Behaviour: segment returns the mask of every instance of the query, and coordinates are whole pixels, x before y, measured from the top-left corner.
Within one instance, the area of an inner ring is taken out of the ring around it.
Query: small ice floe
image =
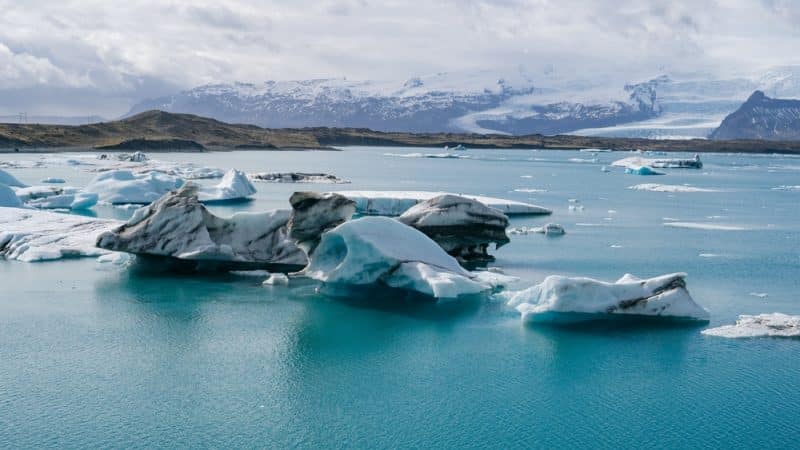
[[[521,175],[520,178],[528,179],[532,179],[534,177],[531,175]]]
[[[771,188],[771,190],[780,191],[800,191],[800,185],[783,185]]]
[[[685,273],[675,273],[642,280],[629,274],[612,283],[581,277],[549,276],[542,283],[521,291],[501,293],[497,295],[521,314],[523,322],[570,322],[588,320],[618,315],[635,316],[651,316],[698,320],[707,320],[709,316],[708,312],[694,301],[686,288]]]
[[[625,168],[625,173],[628,174],[645,176],[656,175],[666,175],[662,172],[657,171],[649,166],[638,166],[634,165]]]
[[[608,210],[607,213],[610,214],[617,214],[617,211],[612,209],[610,210]]]
[[[646,158],[635,156],[618,160],[612,163],[612,166],[631,168],[647,167],[654,168],[684,168],[701,169],[703,165],[699,155],[695,154],[694,158],[685,159],[675,158]]]
[[[719,192],[719,190],[681,185],[669,185],[653,183],[646,183],[627,187],[628,189],[642,191],[678,193],[715,192]]]
[[[91,208],[97,204],[98,200],[98,195],[94,193],[76,192],[50,196],[33,200],[27,202],[27,205],[41,209],[58,209],[83,210]]]
[[[623,248],[623,246],[619,244],[612,244],[611,243],[610,248],[616,248],[614,249]]]
[[[285,286],[289,284],[289,279],[287,275],[282,273],[272,273],[262,284],[266,286],[277,286],[275,285]]]
[[[19,199],[14,190],[4,184],[0,184],[0,207],[12,207],[17,208],[22,206],[22,201]]]
[[[66,182],[64,179],[60,178],[50,177],[48,177],[41,180],[42,183],[55,184],[62,184]]]
[[[117,155],[117,159],[120,161],[134,162],[141,163],[146,162],[149,160],[148,156],[144,153],[140,151],[136,151],[136,152],[128,154],[129,153],[122,153]]]
[[[118,252],[111,252],[104,255],[99,256],[96,260],[98,264],[104,264],[116,266],[124,266],[131,262],[133,258],[130,254]]]
[[[182,179],[154,171],[139,174],[135,174],[129,170],[113,170],[101,174],[94,178],[84,190],[98,195],[101,202],[113,204],[147,204],[156,200],[165,194],[180,187],[183,183]]]
[[[522,193],[543,193],[548,191],[546,189],[526,188],[520,188],[512,190],[515,192]]]
[[[384,153],[384,156],[400,157],[405,158],[418,158],[441,159],[467,159],[472,158],[468,155],[460,155],[460,154],[445,152],[447,153],[407,153],[403,154],[393,153]]]
[[[598,163],[599,160],[596,158],[590,158],[592,159],[584,158],[569,158],[568,160],[569,162],[580,163]]]
[[[254,173],[249,175],[250,179],[254,181],[277,183],[296,183],[319,184],[349,184],[350,182],[334,175],[322,173],[285,172],[287,173]]]
[[[454,194],[443,192],[421,191],[337,191],[335,192],[356,202],[356,209],[359,214],[369,215],[398,216],[416,204],[446,194],[457,195],[474,200],[496,209],[509,216],[514,215],[548,215],[553,212],[548,209],[528,203],[476,195]]]
[[[97,256],[109,253],[108,251],[96,247],[95,243],[98,235],[119,225],[119,221],[90,218],[74,215],[60,214],[29,209],[9,208],[0,208],[0,256],[13,260],[28,262],[51,260],[69,257],[90,256]]]
[[[535,233],[544,234],[548,236],[558,236],[563,235],[566,233],[564,229],[561,225],[554,223],[548,223],[541,227],[523,227],[511,228],[508,230],[508,234],[513,235],[526,235]]]
[[[667,222],[662,225],[667,227],[714,231],[743,231],[750,230],[750,228],[737,225],[729,225],[709,223],[687,222]]]
[[[720,257],[723,255],[712,253],[700,253],[698,256],[702,258],[715,258]]]
[[[4,170],[0,169],[0,184],[2,184],[11,187],[16,187],[23,188],[28,186],[17,179],[12,175]]]
[[[607,173],[611,171],[606,167],[608,166],[602,166],[601,168],[601,172]]]
[[[495,280],[499,275],[488,272],[476,273],[465,270],[435,242],[418,230],[386,217],[366,217],[346,222],[323,234],[320,242],[310,256],[310,262],[302,272],[309,277],[333,285],[367,286],[380,285],[413,291],[435,298],[451,298],[488,291],[495,287],[492,281],[484,277],[492,276]]]
[[[768,297],[769,295],[768,293],[758,292],[750,292],[749,295],[763,299]]]
[[[223,202],[243,200],[248,198],[257,192],[256,189],[250,181],[245,173],[231,168],[224,176],[219,184],[209,187],[200,187],[198,190],[198,197],[201,202]]]
[[[236,276],[247,277],[255,277],[262,278],[270,276],[270,272],[263,270],[230,270],[229,273]]]
[[[740,315],[738,319],[734,325],[726,325],[714,328],[703,330],[702,334],[721,337],[732,338],[782,337],[787,338],[800,338],[800,316],[796,316],[779,313],[772,313],[770,314],[748,315]]]
[[[570,206],[569,204],[568,210],[574,212],[579,212],[584,210],[584,206],[583,205],[575,204],[571,204]]]

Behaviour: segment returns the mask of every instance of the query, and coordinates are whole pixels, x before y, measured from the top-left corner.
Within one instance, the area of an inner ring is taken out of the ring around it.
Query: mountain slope
[[[740,108],[726,117],[718,128],[711,134],[710,138],[716,140],[742,139],[779,140],[800,141],[800,100],[776,99],[768,97],[761,91],[755,91]]]
[[[426,77],[416,77],[404,82],[351,81],[344,79],[327,79],[246,84],[242,83],[207,85],[168,96],[139,103],[132,108],[129,115],[153,108],[171,112],[198,114],[230,122],[247,123],[268,127],[306,127],[325,126],[367,128],[383,131],[426,132],[453,132],[474,131],[515,134],[519,135],[537,133],[551,134],[564,133],[578,129],[647,119],[658,114],[655,90],[647,83],[628,86],[598,95],[599,100],[579,99],[565,100],[558,95],[559,89],[536,87],[531,79],[518,74],[512,77],[498,77],[485,73],[463,74],[442,73]],[[581,85],[576,89],[567,88],[572,95],[587,88]],[[476,120],[465,121],[461,119],[477,114]]]

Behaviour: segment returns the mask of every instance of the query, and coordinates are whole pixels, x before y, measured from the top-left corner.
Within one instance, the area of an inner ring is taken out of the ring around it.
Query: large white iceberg
[[[627,274],[614,283],[610,283],[582,277],[549,276],[541,283],[521,291],[501,293],[501,297],[507,300],[508,305],[515,308],[526,322],[572,321],[598,317],[598,315],[627,315],[652,316],[702,320],[707,320],[709,316],[708,312],[694,301],[686,288],[685,279],[686,274],[675,273],[642,280],[632,275]]]
[[[730,338],[778,337],[795,338],[800,338],[800,316],[777,313],[770,314],[748,315],[740,315],[738,319],[734,325],[727,325],[703,330],[702,333],[706,335]]]
[[[120,221],[98,219],[26,209],[0,207],[0,256],[10,259],[28,262],[58,259],[67,257],[90,256],[97,256],[109,253],[108,251],[95,247],[95,241],[98,235],[119,225]]]
[[[225,173],[221,181],[217,185],[210,187],[200,187],[198,191],[198,197],[201,202],[219,202],[241,200],[246,199],[256,193],[256,189],[250,181],[245,173],[239,170],[231,169]]]
[[[455,298],[462,295],[479,293],[492,289],[492,282],[464,269],[436,243],[419,231],[390,218],[382,217],[365,217],[346,222],[323,234],[319,244],[310,256],[310,263],[303,271],[309,277],[326,283],[342,285],[372,285],[376,284],[418,292],[436,298]]]
[[[129,170],[113,170],[101,174],[94,178],[84,190],[87,192],[99,194],[99,201],[114,204],[147,204],[156,200],[165,194],[179,187],[184,183],[182,179],[153,171],[139,174],[135,174]]]
[[[458,194],[452,194],[445,192],[413,191],[335,191],[338,193],[356,202],[357,213],[366,215],[399,216],[416,204],[443,195],[458,195],[475,200],[488,206],[496,209],[507,215],[545,215],[553,212],[543,207],[527,203],[490,197]]]
[[[11,188],[4,184],[0,183],[0,207],[21,207],[22,203],[16,194]]]
[[[98,201],[98,195],[95,193],[90,193],[82,192],[76,188],[68,186],[56,186],[47,185],[43,186],[32,186],[24,188],[17,188],[15,192],[18,198],[27,205],[33,207],[41,209],[71,209],[76,210],[92,208]]]
[[[10,187],[26,187],[28,186],[21,182],[12,175],[5,171],[0,168],[0,183]]]
[[[196,194],[196,185],[188,183],[178,191],[165,195],[159,200],[137,210],[128,222],[99,236],[96,243],[99,248],[136,254],[174,258],[190,268],[235,269],[245,269],[275,266],[289,266],[295,270],[305,265],[307,261],[305,254],[288,236],[287,223],[290,217],[290,211],[282,210],[260,213],[238,213],[228,218],[215,216],[200,203]]]

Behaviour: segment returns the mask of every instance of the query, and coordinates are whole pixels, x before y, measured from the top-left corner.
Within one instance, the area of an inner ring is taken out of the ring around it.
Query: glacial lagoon
[[[289,286],[261,286],[263,278],[223,274],[179,274],[99,263],[93,257],[36,263],[0,260],[0,447],[179,447],[284,446],[323,447],[551,448],[567,446],[632,447],[790,448],[800,433],[800,339],[729,339],[701,334],[704,329],[734,323],[740,314],[800,313],[800,158],[776,155],[702,155],[703,169],[661,169],[663,176],[634,176],[610,163],[631,154],[524,150],[469,150],[454,157],[430,158],[442,149],[347,147],[338,152],[243,152],[151,154],[154,159],[251,172],[327,172],[352,182],[348,185],[259,183],[253,201],[208,206],[219,215],[288,207],[288,197],[296,190],[426,190],[490,196],[533,203],[554,210],[551,216],[511,217],[511,228],[538,227],[552,221],[565,227],[566,235],[514,234],[491,265],[520,280],[505,289],[522,290],[554,274],[616,280],[628,272],[643,278],[686,271],[689,292],[710,314],[710,323],[643,320],[600,320],[570,325],[522,324],[518,312],[489,295],[437,303],[410,302],[395,293],[373,288],[345,297],[322,294],[313,280],[292,280]],[[64,155],[15,154],[0,156],[0,162],[22,162],[5,170],[29,185],[51,176],[81,188],[96,175],[82,165],[64,164]],[[96,217],[126,219],[134,210],[101,205],[91,209]]]

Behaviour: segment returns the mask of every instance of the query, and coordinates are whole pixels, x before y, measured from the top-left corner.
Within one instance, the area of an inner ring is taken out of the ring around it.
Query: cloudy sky
[[[793,0],[365,0],[207,1],[201,0],[121,1],[93,0],[0,0],[0,115],[25,111],[34,114],[119,116],[137,100],[213,82],[332,77],[395,79],[436,72],[525,67],[532,72],[554,69],[561,74],[600,73],[634,81],[660,72],[701,70],[728,74],[774,65],[800,63],[800,1]]]

